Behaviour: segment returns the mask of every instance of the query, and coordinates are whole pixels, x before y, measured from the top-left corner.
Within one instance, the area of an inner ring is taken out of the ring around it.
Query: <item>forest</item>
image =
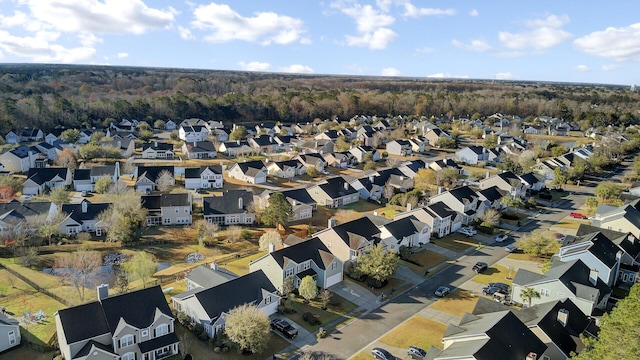
[[[0,66],[0,134],[6,134],[11,128],[36,127],[43,129],[100,127],[123,118],[147,121],[150,125],[156,120],[196,118],[234,123],[258,123],[265,122],[304,123],[319,119],[336,118],[344,120],[356,115],[458,116],[488,116],[495,113],[518,115],[523,118],[542,115],[555,116],[568,121],[578,121],[582,128],[635,124],[639,118],[637,106],[640,94],[619,86],[476,80],[447,80],[420,78],[311,75],[201,70],[97,66],[79,65],[5,64]]]

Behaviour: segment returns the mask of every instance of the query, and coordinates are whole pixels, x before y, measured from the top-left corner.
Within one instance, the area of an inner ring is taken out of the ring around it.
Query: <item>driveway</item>
[[[357,305],[360,308],[370,310],[380,305],[379,297],[368,290],[364,287],[356,283],[352,280],[346,277],[345,277],[342,283],[340,283],[329,288],[329,290],[346,299]]]

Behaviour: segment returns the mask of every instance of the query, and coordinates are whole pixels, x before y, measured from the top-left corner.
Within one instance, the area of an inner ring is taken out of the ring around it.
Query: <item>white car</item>
[[[510,244],[505,247],[505,251],[511,253],[518,250],[517,244],[513,243],[511,244]]]
[[[456,232],[464,235],[468,237],[473,236],[474,234],[466,229],[462,228],[456,231]]]
[[[505,241],[508,237],[508,235],[503,233],[501,233],[497,235],[495,239],[496,242],[501,242]]]
[[[478,233],[477,232],[473,227],[469,226],[462,228],[463,229],[467,231],[468,231],[474,235]]]

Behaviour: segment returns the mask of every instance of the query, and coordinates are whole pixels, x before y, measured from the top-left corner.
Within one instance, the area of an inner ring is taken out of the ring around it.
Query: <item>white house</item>
[[[184,177],[185,179],[185,188],[190,189],[198,189],[221,188],[223,187],[223,174],[221,165],[212,165],[210,166],[204,166],[197,168],[186,168]]]

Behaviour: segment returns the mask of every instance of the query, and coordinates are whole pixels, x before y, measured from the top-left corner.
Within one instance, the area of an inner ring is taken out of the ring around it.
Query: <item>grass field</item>
[[[419,316],[414,316],[382,337],[380,341],[391,346],[402,348],[407,348],[412,345],[427,349],[431,346],[442,348],[441,340],[445,332],[447,325],[439,323],[429,319]]]
[[[268,252],[260,252],[253,255],[248,256],[240,259],[220,264],[221,266],[234,273],[241,276],[249,273],[249,263],[254,260],[260,258]]]
[[[528,261],[537,263],[541,265],[547,260],[544,259],[533,255],[522,253],[511,253],[506,257],[516,260]]]
[[[511,271],[511,274],[509,274],[509,270],[505,267],[500,265],[493,265],[485,271],[473,277],[472,280],[479,283],[486,284],[493,282],[501,282],[509,284],[513,283],[512,282],[512,278],[515,276],[516,271],[515,269]],[[510,277],[511,279],[507,279]]]
[[[469,291],[459,289],[434,303],[431,307],[437,310],[443,311],[453,315],[461,317],[464,313],[469,312],[470,314],[479,298],[473,296]]]
[[[422,251],[411,254],[409,258],[413,261],[419,263],[424,269],[422,270],[431,268],[447,260],[445,256],[435,252],[427,250]]]
[[[439,238],[432,238],[431,242],[446,249],[448,249],[457,253],[463,252],[468,249],[473,245],[476,245],[469,242],[471,241],[459,234],[453,233],[438,239]]]

